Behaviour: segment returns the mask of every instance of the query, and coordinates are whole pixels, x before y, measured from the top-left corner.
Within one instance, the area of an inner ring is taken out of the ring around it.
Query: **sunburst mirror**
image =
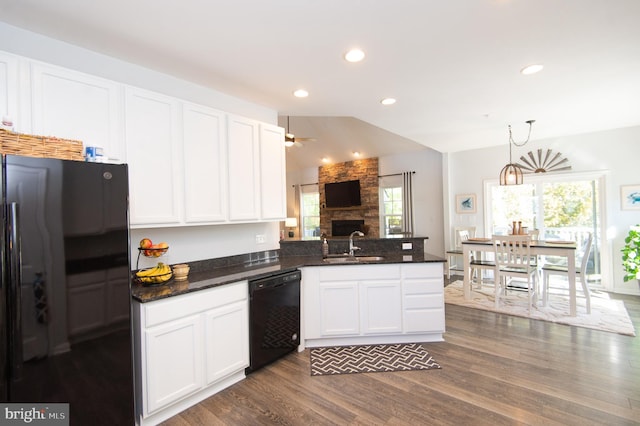
[[[520,156],[521,163],[516,164],[521,167],[524,173],[542,173],[556,171],[570,170],[571,167],[568,163],[568,159],[563,157],[561,153],[559,152],[554,153],[552,149],[547,149],[546,152],[542,149],[538,149],[537,152],[529,151],[526,156]]]

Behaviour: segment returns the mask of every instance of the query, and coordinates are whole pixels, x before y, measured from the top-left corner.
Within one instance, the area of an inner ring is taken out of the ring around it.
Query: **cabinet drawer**
[[[407,281],[403,282],[403,292],[405,295],[414,294],[425,294],[434,293],[443,294],[443,285],[442,280],[430,279],[426,279],[424,280],[417,280]]]
[[[415,310],[405,311],[404,316],[404,329],[405,333],[439,332],[445,331],[445,318],[443,309],[421,309],[419,310]]]
[[[328,281],[367,280],[376,279],[374,280],[396,279],[400,279],[400,265],[394,264],[388,265],[352,265],[330,266],[325,266],[319,267],[319,279],[323,282]]]
[[[402,275],[404,279],[417,278],[433,278],[442,279],[444,274],[443,263],[418,263],[414,264],[402,264]]]
[[[172,297],[158,301],[151,302],[143,305],[144,310],[145,326],[150,327],[164,322],[173,320],[210,309],[222,306],[234,302],[248,299],[248,285],[247,281],[242,281],[237,283],[217,287],[207,290],[198,291],[190,294]]]
[[[404,309],[429,308],[441,308],[443,304],[443,299],[442,295],[438,294],[417,294],[413,295],[404,295]]]

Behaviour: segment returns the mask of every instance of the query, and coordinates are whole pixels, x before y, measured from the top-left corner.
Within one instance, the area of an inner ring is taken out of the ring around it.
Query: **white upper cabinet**
[[[18,81],[17,72],[18,62],[16,58],[10,55],[0,52],[0,119],[5,116],[11,117],[14,122],[14,126],[17,118],[17,93]]]
[[[226,116],[223,112],[202,106],[187,103],[183,105],[183,136],[184,172],[185,223],[208,223],[225,221],[227,217],[226,201],[227,197],[227,186],[226,175],[227,169],[225,124],[226,126]]]
[[[108,162],[126,162],[129,166],[130,222],[131,228],[173,227],[285,220],[286,214],[286,179],[284,129],[276,126],[165,95],[48,64],[0,52],[0,117],[9,116],[13,119],[16,132],[78,140],[85,146],[101,147]]]
[[[259,183],[260,174],[258,122],[234,115],[228,115],[228,151],[229,183],[229,220],[234,221],[257,221],[260,215],[259,202],[260,204]]]
[[[266,124],[260,124],[260,163],[261,205],[261,219],[266,220],[284,220],[286,217],[286,170],[284,136],[284,129],[280,127]]]
[[[120,127],[118,115],[120,108],[119,85],[114,82],[74,71],[34,62],[31,67],[32,89],[32,134],[50,136],[83,141],[84,146],[95,146],[103,148],[105,157],[124,162],[124,144],[118,132]]]
[[[181,195],[180,191],[182,179],[181,170],[182,156],[178,128],[178,103],[176,99],[155,93],[127,87],[125,95],[125,127],[127,160],[129,167],[131,225],[179,224],[181,220]]]

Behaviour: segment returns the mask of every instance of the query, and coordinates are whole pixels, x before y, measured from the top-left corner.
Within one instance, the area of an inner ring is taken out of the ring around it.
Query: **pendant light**
[[[290,147],[294,145],[295,143],[295,137],[291,132],[290,134],[289,116],[287,116],[287,127],[285,135],[285,145],[286,147]]]
[[[512,145],[520,147],[525,145],[529,140],[531,133],[532,124],[536,121],[534,120],[529,120],[525,122],[529,125],[529,130],[527,138],[523,143],[516,143],[513,139],[511,125],[508,126],[509,130],[509,162],[501,171],[499,181],[500,185],[521,185],[523,182],[523,171],[520,166],[512,162]]]

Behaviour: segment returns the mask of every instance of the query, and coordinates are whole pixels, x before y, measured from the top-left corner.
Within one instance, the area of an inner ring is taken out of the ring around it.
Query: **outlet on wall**
[[[402,243],[402,250],[412,250],[412,243],[408,242],[409,243]]]
[[[266,239],[266,236],[263,234],[257,234],[256,237],[256,244],[261,244],[265,243]]]

